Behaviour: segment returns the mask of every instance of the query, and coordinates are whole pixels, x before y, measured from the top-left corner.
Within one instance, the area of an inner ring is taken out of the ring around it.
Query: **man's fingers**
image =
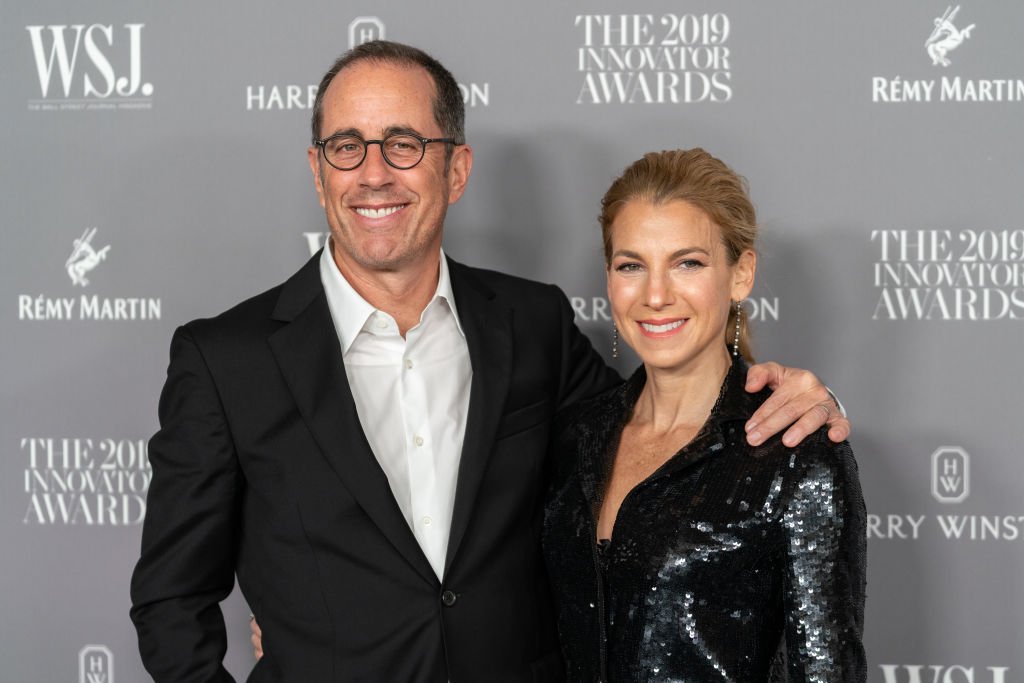
[[[839,412],[836,410],[833,415],[828,433],[829,440],[837,443],[848,439],[851,432],[851,422],[846,418],[837,414]]]
[[[263,656],[262,643],[262,634],[260,626],[253,616],[250,616],[250,629],[251,633],[250,640],[253,647],[255,660],[259,660]]]
[[[813,405],[813,400],[807,400],[805,405],[799,403],[801,396],[791,386],[783,385],[774,390],[762,404],[753,414],[746,424],[746,429],[749,437],[755,429],[762,432],[762,440],[790,425]]]
[[[778,386],[782,382],[783,367],[777,363],[771,362],[766,362],[753,365],[749,368],[746,379],[745,386],[746,391],[751,392],[757,392],[767,386],[774,387]]]
[[[799,444],[808,436],[818,430],[821,426],[826,423],[821,410],[813,409],[806,413],[784,433],[782,440],[783,444],[789,447],[793,447]]]
[[[254,658],[258,660],[262,658],[263,654],[261,643],[261,638],[254,634],[251,637],[251,641],[253,648],[254,654]]]
[[[773,435],[779,432],[795,422],[810,406],[802,409],[795,399],[789,399],[776,393],[771,396],[754,414],[746,425],[747,439],[750,444],[755,446],[759,445]],[[823,423],[820,413],[815,416]]]

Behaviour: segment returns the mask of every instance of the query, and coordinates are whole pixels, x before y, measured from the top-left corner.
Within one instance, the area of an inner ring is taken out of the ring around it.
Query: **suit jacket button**
[[[444,606],[448,607],[452,607],[456,603],[457,599],[457,595],[453,592],[449,590],[445,590],[441,596],[441,600]]]

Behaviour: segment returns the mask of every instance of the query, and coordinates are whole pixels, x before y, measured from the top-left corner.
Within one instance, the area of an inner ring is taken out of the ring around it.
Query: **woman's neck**
[[[663,369],[645,366],[647,376],[646,383],[635,405],[631,423],[637,426],[642,425],[656,433],[667,433],[683,427],[699,427],[705,423],[720,393],[720,389],[731,364],[731,359],[727,349],[723,346],[720,353],[712,354],[692,363],[686,368]]]

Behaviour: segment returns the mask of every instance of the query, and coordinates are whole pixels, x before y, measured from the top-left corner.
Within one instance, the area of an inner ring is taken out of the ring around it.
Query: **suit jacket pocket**
[[[539,401],[517,409],[503,415],[498,427],[496,439],[501,439],[527,430],[536,426],[550,422],[551,418],[550,401],[545,397]]]

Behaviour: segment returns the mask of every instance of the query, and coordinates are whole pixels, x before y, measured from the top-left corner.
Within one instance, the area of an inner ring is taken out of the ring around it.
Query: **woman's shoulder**
[[[767,467],[777,469],[789,484],[789,491],[794,492],[801,487],[828,485],[832,488],[836,488],[859,491],[859,470],[857,461],[848,441],[834,442],[829,439],[827,426],[823,426],[794,447],[783,444],[781,433],[773,436],[760,446],[751,447],[750,455]]]

